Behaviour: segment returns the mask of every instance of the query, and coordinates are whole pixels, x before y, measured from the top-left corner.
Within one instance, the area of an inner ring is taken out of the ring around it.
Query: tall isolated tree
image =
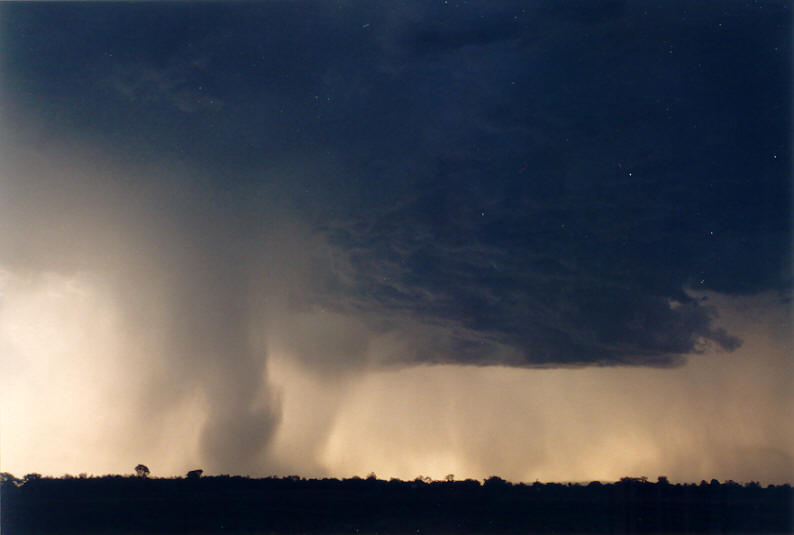
[[[141,464],[138,464],[135,468],[136,475],[141,478],[145,478],[149,476],[150,472],[149,468],[145,465]]]

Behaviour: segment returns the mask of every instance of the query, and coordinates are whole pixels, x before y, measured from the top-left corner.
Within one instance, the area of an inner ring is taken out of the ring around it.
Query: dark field
[[[114,476],[101,478],[31,479],[20,486],[19,481],[7,480],[2,487],[2,533],[11,535],[69,533],[126,533],[133,535],[160,533],[413,533],[649,533],[792,533],[792,490],[789,485],[762,487],[758,484],[706,483],[681,485],[626,478],[613,484],[512,484],[494,476],[482,483],[472,480],[448,482],[386,481],[369,478],[307,480],[296,477],[256,479],[223,476],[188,479],[140,478]]]

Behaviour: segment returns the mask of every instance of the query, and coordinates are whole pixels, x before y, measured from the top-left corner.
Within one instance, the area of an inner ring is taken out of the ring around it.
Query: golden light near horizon
[[[767,340],[755,339],[736,355],[707,354],[681,368],[663,372],[633,368],[533,370],[448,366],[424,366],[396,371],[372,373],[346,390],[327,433],[323,431],[319,457],[329,473],[347,476],[375,471],[378,475],[411,479],[421,474],[440,479],[447,474],[482,479],[494,474],[518,481],[612,481],[627,475],[666,476],[678,481],[697,481],[714,477],[746,481],[762,473],[766,482],[786,482],[793,476],[789,448],[794,442],[794,433],[777,425],[790,411],[791,395],[768,395],[770,385],[783,382],[772,365],[767,375],[752,374],[747,357],[762,348],[770,364],[785,360],[785,349],[771,350]],[[300,403],[301,393],[285,388],[285,421]],[[276,364],[273,371],[276,384],[285,372]]]
[[[156,457],[161,466],[175,467],[197,462],[194,450],[197,432],[204,420],[200,397],[188,402],[165,415],[145,414],[140,404],[144,383],[158,364],[146,355],[146,342],[138,346],[120,322],[121,314],[106,286],[96,277],[83,272],[68,276],[53,273],[36,276],[19,277],[6,270],[4,274],[0,310],[0,368],[4,386],[0,394],[2,425],[0,436],[3,470],[15,473],[39,472],[53,475],[87,473],[124,473],[129,470],[127,458]]]
[[[374,472],[381,477],[413,478],[422,475],[440,479],[449,474],[480,479],[493,475],[521,481],[615,480],[625,475],[665,475],[680,482],[709,478],[786,482],[794,475],[789,453],[794,445],[794,431],[779,423],[791,415],[792,401],[785,373],[789,346],[760,322],[745,324],[746,345],[734,353],[711,353],[691,358],[685,366],[664,371],[644,368],[525,369],[443,365],[372,369],[328,379],[285,354],[271,353],[268,374],[282,402],[281,423],[271,448],[273,470],[285,474],[348,476]],[[206,398],[198,391],[160,415],[146,414],[137,401],[141,384],[158,364],[140,353],[146,342],[136,348],[119,323],[118,310],[100,281],[85,274],[20,278],[5,270],[0,318],[0,342],[3,348],[3,470],[18,473],[107,473],[127,471],[134,460],[143,459],[161,475],[178,474],[203,463],[198,447],[199,432],[206,418]]]

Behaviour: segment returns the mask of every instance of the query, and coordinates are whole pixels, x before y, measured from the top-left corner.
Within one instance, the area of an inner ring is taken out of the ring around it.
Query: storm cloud
[[[791,294],[791,132],[790,12],[786,3],[764,3],[762,9],[706,2],[696,6],[638,3],[531,4],[443,3],[418,6],[305,2],[238,4],[11,4],[2,6],[2,181],[0,185],[0,267],[16,281],[49,273],[98,276],[124,320],[126,362],[143,371],[134,396],[151,413],[200,393],[208,407],[199,443],[208,467],[236,471],[263,464],[282,415],[279,390],[270,384],[267,359],[275,350],[289,354],[312,373],[336,377],[378,368],[432,363],[545,367],[624,366],[673,367],[709,350],[733,351],[742,344],[741,334],[725,330],[704,291],[733,297],[772,293],[784,304]]]

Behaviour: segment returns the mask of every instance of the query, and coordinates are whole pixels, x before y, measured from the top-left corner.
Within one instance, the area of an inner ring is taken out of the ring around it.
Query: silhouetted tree
[[[204,471],[201,469],[194,469],[196,470],[192,470],[187,473],[187,479],[199,479]]]
[[[483,481],[483,486],[490,489],[503,488],[510,486],[508,482],[500,477],[496,476],[492,476]]]
[[[145,478],[149,476],[150,472],[149,468],[145,465],[141,464],[138,464],[135,468],[136,475],[141,478]]]
[[[7,472],[3,472],[1,473],[0,474],[0,484],[7,482],[17,482],[20,480],[13,475],[13,474]]]

